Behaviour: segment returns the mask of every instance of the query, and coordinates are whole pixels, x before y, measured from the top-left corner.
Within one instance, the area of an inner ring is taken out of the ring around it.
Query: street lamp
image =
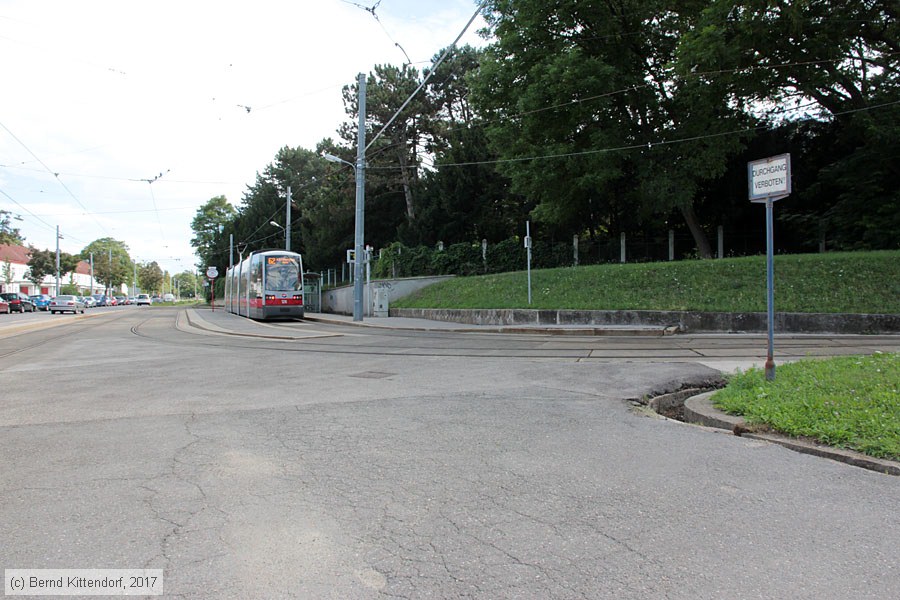
[[[281,229],[285,232],[286,242],[286,250],[287,248],[287,232],[286,228],[282,226],[273,220],[269,222],[271,226],[272,225]]]

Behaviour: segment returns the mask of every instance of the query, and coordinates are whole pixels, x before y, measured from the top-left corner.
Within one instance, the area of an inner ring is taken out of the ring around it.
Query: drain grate
[[[364,372],[351,375],[349,376],[351,377],[367,379],[382,379],[392,377],[398,373],[394,373],[371,371]]]

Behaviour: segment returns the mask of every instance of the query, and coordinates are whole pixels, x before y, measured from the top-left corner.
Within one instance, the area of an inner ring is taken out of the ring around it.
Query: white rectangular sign
[[[770,198],[774,200],[788,196],[791,192],[791,179],[790,154],[784,154],[748,163],[749,200],[754,201],[763,201]]]

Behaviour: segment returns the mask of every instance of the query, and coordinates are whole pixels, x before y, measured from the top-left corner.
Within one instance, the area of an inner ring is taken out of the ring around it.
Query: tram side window
[[[258,257],[254,256],[250,272],[250,293],[251,297],[260,297],[263,295],[262,282],[262,265]]]

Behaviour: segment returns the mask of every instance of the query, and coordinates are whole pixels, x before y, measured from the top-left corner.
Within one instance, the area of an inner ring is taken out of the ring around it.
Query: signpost
[[[532,301],[531,272],[532,244],[532,239],[530,235],[530,222],[526,221],[526,234],[524,243],[527,253],[527,274],[528,296],[528,304],[531,305]]]
[[[774,248],[773,231],[773,203],[791,194],[791,174],[790,153],[748,162],[748,176],[749,198],[752,203],[766,203],[767,267],[767,308],[768,330],[768,349],[765,367],[765,377],[767,381],[775,381],[774,346]]]
[[[215,288],[214,284],[215,280],[218,275],[217,267],[213,266],[209,266],[206,272],[206,276],[210,279],[210,286],[211,294],[210,298],[212,311],[214,312],[214,304]]]

